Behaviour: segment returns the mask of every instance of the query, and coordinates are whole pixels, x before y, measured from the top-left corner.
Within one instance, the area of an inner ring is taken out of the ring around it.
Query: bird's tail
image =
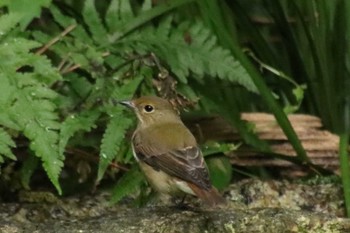
[[[206,190],[197,186],[197,185],[189,183],[190,188],[192,189],[195,194],[207,204],[210,206],[224,205],[226,202],[226,201],[219,193],[215,187],[212,187],[208,190]]]

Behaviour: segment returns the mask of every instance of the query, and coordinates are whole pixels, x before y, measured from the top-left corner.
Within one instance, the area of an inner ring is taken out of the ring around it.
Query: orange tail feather
[[[207,205],[212,206],[223,205],[227,202],[226,201],[219,193],[216,188],[212,187],[211,189],[207,190],[201,188],[193,184],[189,183],[189,186],[198,197],[204,201]]]

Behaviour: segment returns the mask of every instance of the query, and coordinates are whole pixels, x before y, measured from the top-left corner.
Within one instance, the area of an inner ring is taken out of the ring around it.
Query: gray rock
[[[0,232],[6,232],[10,233],[19,232],[31,232],[44,233],[48,232],[63,233],[71,232],[74,233],[129,233],[133,232],[148,233],[159,233],[163,232],[170,233],[239,233],[248,232],[252,233],[257,232],[271,233],[296,232],[311,232],[309,233],[328,232],[336,233],[346,232],[350,232],[350,220],[348,219],[331,217],[323,214],[317,214],[308,212],[274,208],[256,209],[245,210],[232,208],[211,210],[207,209],[182,210],[168,207],[151,207],[146,208],[132,208],[123,210],[104,216],[83,219],[61,220],[51,220],[38,224],[11,222],[0,221]]]

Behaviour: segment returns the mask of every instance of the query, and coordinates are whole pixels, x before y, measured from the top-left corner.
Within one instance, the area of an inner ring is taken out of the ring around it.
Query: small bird
[[[132,136],[132,146],[134,155],[149,182],[154,189],[162,194],[176,195],[185,193],[197,196],[210,206],[214,206],[218,204],[223,204],[225,200],[212,185],[209,177],[209,173],[201,151],[197,144],[196,140],[192,134],[182,122],[178,113],[167,100],[153,96],[145,96],[140,98],[128,101],[120,101],[119,103],[133,109],[137,116],[138,120],[138,125]]]

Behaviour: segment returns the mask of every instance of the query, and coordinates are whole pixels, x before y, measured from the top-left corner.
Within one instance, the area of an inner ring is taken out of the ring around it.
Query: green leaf
[[[9,158],[13,160],[16,160],[16,158],[11,149],[11,147],[15,147],[16,146],[14,141],[13,141],[11,137],[4,129],[0,127],[0,159],[3,160],[2,157],[2,155],[7,156],[5,157]]]
[[[103,25],[94,3],[94,0],[86,0],[85,3],[82,14],[83,14],[84,19],[89,28],[90,33],[91,33],[94,40],[102,45],[105,41],[106,43],[107,36],[107,32]]]
[[[135,17],[131,20],[125,23],[121,29],[109,36],[109,42],[112,44],[116,42],[121,38],[125,36],[133,31],[142,25],[144,25],[157,17],[162,15],[169,11],[173,10],[183,5],[188,4],[192,2],[194,2],[194,0],[175,0],[177,1],[172,1],[161,4],[159,4],[156,6],[150,9],[140,13],[137,17]],[[144,6],[146,10],[150,4],[149,2],[146,2]]]
[[[293,89],[293,93],[296,99],[298,104],[299,104],[299,106],[304,98],[304,93],[307,88],[306,85],[300,85],[298,86]]]
[[[0,110],[0,125],[5,126],[8,128],[16,130],[20,129],[18,125],[12,120],[8,113],[9,113],[12,101],[14,100],[15,86],[11,85],[10,81],[6,75],[5,74],[7,73],[3,72],[0,75],[1,84],[0,87],[0,106],[2,110],[1,112]]]
[[[70,77],[69,79],[72,89],[79,97],[84,98],[92,91],[93,86],[87,79],[76,74],[72,74],[73,77]]]
[[[109,164],[113,159],[118,158],[122,161],[123,159],[123,155],[116,156],[116,155],[120,148],[125,137],[125,133],[128,128],[133,124],[132,120],[122,111],[124,110],[122,106],[118,106],[111,108],[108,112],[111,117],[106,130],[103,136],[101,147],[100,156],[100,162],[99,164],[97,181],[101,180]],[[131,80],[120,88],[116,88],[113,92],[111,96],[114,100],[130,99],[134,94],[143,79],[143,75],[141,75]]]
[[[1,16],[0,19],[0,38],[1,38],[13,29],[20,21],[22,17],[23,16],[17,13],[9,13],[11,14],[6,14]]]
[[[128,128],[132,125],[132,120],[123,114],[123,109],[120,107],[114,109],[111,113],[113,116],[108,124],[101,143],[100,152],[100,160],[99,164],[98,171],[97,181],[100,181],[103,177],[105,171],[110,163],[115,157],[121,145],[122,141],[125,137],[125,133]]]
[[[171,26],[172,21],[170,17],[163,19],[157,28],[147,27],[128,36],[117,44],[124,46],[125,49],[131,47],[135,52],[146,51],[154,53],[164,61],[169,64],[171,70],[182,83],[187,83],[187,78],[192,76],[201,79],[206,75],[214,78],[217,77],[232,82],[236,82],[242,85],[250,91],[257,92],[256,87],[245,70],[237,60],[231,55],[230,51],[219,46],[215,36],[199,22],[193,23],[183,23],[176,28]]]
[[[44,168],[49,178],[61,195],[61,191],[58,179],[63,163],[63,157],[58,154],[58,132],[59,128],[58,117],[54,100],[58,95],[47,85],[62,79],[55,68],[51,67],[50,62],[44,57],[31,53],[30,50],[41,45],[36,42],[20,38],[10,38],[4,43],[0,44],[0,57],[9,57],[12,59],[4,59],[0,64],[0,73],[6,74],[1,77],[5,87],[7,86],[14,93],[12,94],[7,91],[0,95],[0,103],[6,111],[0,118],[2,124],[14,129],[18,130],[26,136],[30,142],[30,149],[42,160]],[[33,67],[32,71],[22,72],[17,72],[20,67]]]
[[[230,183],[232,178],[232,167],[229,158],[225,156],[216,156],[214,157],[210,157],[206,158],[206,162],[210,173],[210,177],[212,182],[214,186],[220,190],[227,187]]]
[[[76,133],[79,131],[90,131],[91,129],[96,127],[95,124],[96,121],[99,117],[101,113],[99,111],[89,110],[85,110],[87,111],[83,111],[76,115],[71,115],[66,118],[62,123],[61,126],[59,144],[59,154],[63,156],[65,149],[69,139]]]
[[[61,27],[66,28],[72,25],[77,25],[76,27],[70,34],[74,36],[75,38],[80,39],[80,40],[86,42],[84,43],[92,44],[92,39],[91,39],[89,34],[85,31],[82,25],[78,24],[74,18],[66,16],[56,7],[52,4],[50,7],[50,11],[56,23],[60,25]],[[67,45],[69,44],[71,43],[67,43]]]
[[[25,159],[23,163],[20,171],[21,175],[21,182],[24,188],[28,190],[30,189],[30,180],[33,174],[37,168],[40,160],[36,156],[32,155],[30,155]]]
[[[115,203],[119,202],[122,198],[136,191],[144,181],[144,177],[142,173],[141,173],[137,164],[135,164],[131,169],[122,176],[115,186],[112,192],[112,194],[111,203]]]
[[[35,17],[39,17],[41,13],[41,8],[43,7],[47,7],[51,4],[51,0],[38,0],[30,2],[30,3],[26,0],[4,0],[0,5],[5,6],[7,6],[10,13],[16,13],[19,15],[21,15],[21,19],[20,24],[22,30],[24,30],[27,26]]]
[[[111,96],[113,99],[117,100],[121,100],[130,99],[134,94],[141,82],[143,81],[144,77],[145,76],[142,75],[138,76],[124,84],[123,87],[119,88],[115,88]]]
[[[240,145],[241,144],[236,145],[232,143],[219,143],[210,141],[201,146],[201,149],[203,156],[206,156],[215,154],[220,153],[224,153],[231,152],[237,150]]]
[[[294,96],[296,100],[296,103],[294,104],[289,104],[284,107],[283,110],[287,115],[293,113],[295,113],[300,107],[304,98],[304,93],[306,89],[306,85],[297,85],[292,91]]]
[[[151,9],[152,7],[152,0],[146,0],[143,2],[142,9],[143,12]]]
[[[23,133],[30,141],[30,148],[34,151],[35,155],[41,158],[45,171],[53,184],[61,195],[61,190],[58,182],[58,178],[62,167],[63,167],[63,157],[58,154],[58,132],[59,126],[57,121],[58,117],[54,111],[55,107],[52,103],[47,100],[36,100],[32,99],[30,94],[24,90],[19,89],[17,100],[11,110],[11,115],[23,131]]]
[[[218,154],[225,154],[232,151],[236,150],[241,145],[235,145],[231,143],[226,143],[208,142],[201,146],[201,150],[205,159],[210,173],[210,177],[213,184],[216,188],[221,189],[225,188],[229,185],[232,178],[232,167],[229,158],[223,155],[218,157]]]
[[[113,0],[110,5],[107,11],[106,16],[106,20],[109,30],[110,34],[111,32],[113,33],[122,28],[128,21],[132,20],[132,19],[134,15],[131,8],[130,1],[118,0]]]

